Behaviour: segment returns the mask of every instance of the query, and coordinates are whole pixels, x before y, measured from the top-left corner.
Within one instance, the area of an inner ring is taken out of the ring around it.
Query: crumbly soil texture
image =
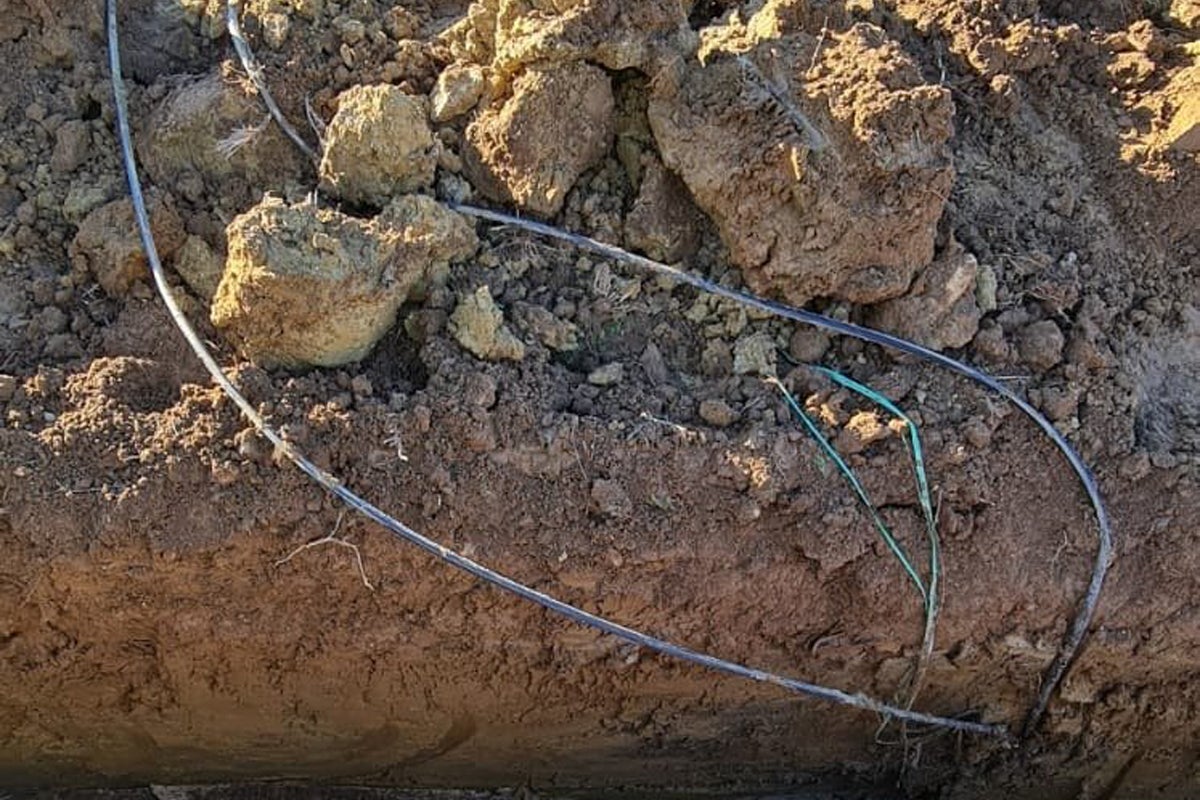
[[[964,798],[1188,798],[1200,793],[1200,17],[1194,1],[1026,0],[650,0],[246,0],[240,22],[269,88],[316,158],[304,154],[270,121],[227,36],[221,0],[120,0],[118,14],[136,151],[171,289],[215,356],[271,426],[344,484],[438,542],[583,609],[719,657],[933,713],[1021,727],[1086,589],[1097,551],[1096,518],[1067,462],[1027,417],[967,380],[873,346],[794,325],[509,227],[488,226],[447,211],[446,200],[508,210],[670,262],[724,284],[907,336],[985,369],[1030,398],[1092,465],[1114,521],[1113,565],[1087,639],[1038,728],[1018,745],[908,725],[683,664],[575,625],[463,574],[353,514],[278,456],[207,376],[155,295],[126,196],[99,0],[0,0],[0,787],[123,787],[296,781],[420,790],[517,790],[512,796],[693,793]],[[840,453],[919,572],[927,576],[926,533],[902,424],[812,369],[830,367],[891,398],[920,430],[941,544],[941,601],[932,653],[922,658],[922,600],[845,480],[791,413],[776,376]]]

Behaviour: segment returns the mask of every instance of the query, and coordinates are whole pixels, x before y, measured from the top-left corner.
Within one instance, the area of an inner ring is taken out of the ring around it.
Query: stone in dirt
[[[211,300],[215,295],[223,274],[224,264],[203,239],[197,236],[188,236],[175,258],[175,269],[193,291],[206,300]]]
[[[479,100],[485,88],[484,74],[481,67],[471,64],[456,64],[448,67],[440,73],[431,97],[431,117],[434,122],[441,123],[462,115],[471,110]]]
[[[518,320],[525,329],[533,334],[548,348],[558,351],[572,351],[579,347],[579,332],[577,326],[567,320],[561,319],[550,311],[538,305],[526,303],[516,303],[515,308]]]
[[[737,421],[739,415],[725,400],[718,399],[708,399],[701,401],[698,411],[700,417],[709,424],[719,428],[727,427]]]
[[[384,206],[393,196],[427,187],[433,183],[437,161],[437,149],[429,126],[423,101],[391,85],[355,86],[338,96],[338,110],[327,128],[325,146],[319,170],[322,188],[351,203]]]
[[[648,108],[650,124],[665,164],[682,178],[699,207],[711,217],[752,290],[802,304],[816,297],[832,297],[855,303],[874,303],[903,294],[919,269],[933,260],[936,227],[953,179],[949,142],[953,108],[947,88],[925,84],[917,64],[881,30],[864,23],[820,37],[774,15],[778,3],[770,3],[744,26],[736,20],[710,33],[702,50],[703,63],[678,61],[655,78]]]
[[[667,262],[676,262],[693,254],[698,246],[700,217],[681,180],[664,167],[658,158],[646,155],[641,164],[642,180],[638,195],[625,221],[624,233],[628,246],[641,251],[651,258]]]
[[[525,354],[525,346],[504,323],[503,313],[496,305],[487,286],[480,286],[476,291],[462,299],[450,317],[452,334],[463,347],[478,357],[489,360],[522,360]]]
[[[1051,320],[1044,320],[1030,324],[1022,329],[1019,335],[1017,344],[1019,354],[1024,362],[1039,372],[1052,368],[1062,360],[1065,340],[1060,328]]]
[[[952,239],[938,259],[922,271],[906,295],[877,305],[868,312],[868,324],[937,350],[962,347],[969,343],[978,331],[981,313],[976,300],[976,278],[979,268],[976,259]]]
[[[776,375],[776,349],[774,341],[769,335],[760,333],[743,337],[737,341],[734,347],[733,362],[733,370],[736,375],[756,375],[764,377]]]
[[[213,303],[211,317],[215,326],[230,338],[243,356],[265,367],[333,366],[361,359],[393,324],[402,303],[440,265],[472,255],[476,246],[473,229],[467,221],[424,196],[402,196],[372,220],[363,220],[305,203],[291,205],[271,196],[233,221],[227,229],[228,251],[225,271]]]
[[[149,264],[138,233],[131,201],[127,198],[108,203],[91,212],[82,222],[69,250],[72,263],[77,271],[92,274],[101,287],[111,296],[124,296],[137,282],[148,280],[150,276]],[[171,204],[155,194],[146,198],[151,227],[160,258],[166,261],[171,260],[186,239],[183,223]]]
[[[603,71],[586,63],[531,68],[514,81],[511,95],[482,110],[466,130],[464,154],[468,177],[484,195],[497,202],[515,204],[525,211],[547,218],[557,214],[578,177],[603,157],[612,142],[614,100],[608,76]]]

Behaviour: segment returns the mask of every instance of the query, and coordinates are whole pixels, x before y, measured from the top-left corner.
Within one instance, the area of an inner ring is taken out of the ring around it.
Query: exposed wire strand
[[[224,391],[265,439],[309,477],[349,506],[401,539],[411,543],[439,559],[491,585],[536,604],[560,616],[660,654],[729,675],[776,686],[798,694],[918,724],[1006,739],[1010,737],[1006,726],[916,712],[884,703],[869,697],[794,679],[720,658],[660,639],[575,607],[499,573],[420,534],[345,487],[336,477],[316,466],[274,430],[232,383],[182,312],[171,291],[153,237],[133,151],[125,88],[120,63],[116,0],[106,0],[106,20],[110,73],[116,111],[118,136],[139,234],[149,262],[154,283],[173,321],[219,387]]]

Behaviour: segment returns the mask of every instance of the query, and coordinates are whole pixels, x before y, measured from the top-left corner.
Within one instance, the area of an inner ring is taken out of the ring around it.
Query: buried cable
[[[1007,726],[910,711],[866,696],[787,677],[703,653],[630,628],[578,608],[514,580],[427,538],[353,492],[334,476],[312,463],[268,424],[231,381],[209,351],[176,302],[157,253],[134,156],[125,88],[120,63],[116,0],[107,0],[106,20],[110,73],[116,111],[117,132],[139,235],[149,263],[155,286],[173,321],[219,387],[233,401],[260,434],[307,476],[346,504],[393,534],[443,561],[487,583],[540,606],[560,616],[648,650],[721,673],[779,687],[801,695],[913,723],[955,731],[1009,739]]]

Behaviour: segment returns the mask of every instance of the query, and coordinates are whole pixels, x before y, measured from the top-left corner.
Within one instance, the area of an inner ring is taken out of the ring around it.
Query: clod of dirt
[[[487,286],[480,286],[475,292],[463,298],[450,316],[451,330],[456,340],[466,349],[478,357],[489,360],[522,360],[525,354],[525,346],[505,325],[502,311],[497,307]]]
[[[175,270],[195,293],[206,300],[212,300],[222,277],[224,266],[221,260],[203,239],[197,236],[187,236],[175,259]]]
[[[585,63],[531,68],[514,81],[511,96],[482,110],[466,131],[464,154],[468,175],[481,192],[496,202],[513,203],[530,213],[549,218],[557,214],[580,174],[599,160],[609,148],[612,138],[614,101],[609,79],[603,71]]]
[[[1165,139],[1168,146],[1176,151],[1193,153],[1200,152],[1200,63],[1177,74],[1171,81],[1166,91],[1175,99],[1175,107],[1165,134]]]
[[[891,429],[881,421],[874,412],[862,411],[854,414],[839,432],[834,443],[835,448],[841,453],[848,454],[862,453],[870,444],[886,438],[892,433]]]
[[[956,242],[952,241],[939,258],[922,271],[906,295],[877,305],[868,314],[869,324],[937,350],[966,346],[978,331],[981,313],[976,301],[976,280],[978,265],[977,260]]]
[[[874,303],[903,294],[919,269],[933,260],[935,231],[953,178],[948,142],[953,108],[946,88],[925,84],[914,61],[879,29],[864,23],[821,39],[806,32],[777,33],[755,17],[744,28],[735,21],[713,33],[702,63],[678,62],[655,79],[647,113],[665,164],[681,176],[698,205],[714,219],[733,259],[755,292],[779,295],[798,305],[820,295],[859,303]]]
[[[88,157],[92,142],[90,126],[82,120],[69,120],[62,125],[55,134],[56,140],[50,163],[51,169],[58,174],[69,174],[83,164]]]
[[[518,303],[514,306],[516,316],[522,327],[530,332],[547,347],[556,351],[572,351],[579,347],[579,334],[577,326],[572,322],[562,319],[543,307],[527,303]]]
[[[1038,371],[1046,371],[1061,362],[1065,341],[1064,337],[1058,326],[1051,320],[1043,320],[1031,324],[1022,329],[1019,334],[1017,344],[1019,355],[1026,364]]]
[[[790,337],[788,350],[789,354],[794,361],[804,363],[818,363],[828,350],[831,344],[830,337],[822,330],[806,326],[801,326],[796,329]]]
[[[688,4],[669,0],[649,0],[633,3],[617,0],[559,3],[502,3],[495,0],[484,0],[473,4],[464,18],[446,31],[442,38],[455,57],[490,65],[503,78],[516,74],[528,65],[538,62],[558,64],[587,61],[597,63],[613,71],[637,68],[653,72],[648,66],[657,59],[674,53],[694,51],[696,36],[688,24]]]
[[[266,116],[261,103],[249,82],[227,74],[211,73],[172,91],[150,117],[143,136],[137,137],[139,157],[153,181],[161,186],[186,187],[200,179],[202,185],[190,191],[196,200],[207,191],[222,193],[234,179],[260,187],[275,186],[288,177],[298,180],[302,176],[304,166],[293,145]]]
[[[431,107],[431,119],[438,123],[444,122],[467,113],[477,104],[485,88],[485,84],[483,71],[479,66],[470,64],[455,64],[444,69],[439,76],[430,99]]]
[[[715,427],[722,428],[727,427],[737,421],[738,413],[725,400],[718,399],[704,399],[699,405],[698,412],[700,417],[707,423]]]
[[[322,187],[346,201],[382,207],[395,195],[427,187],[433,183],[437,161],[437,150],[422,101],[393,85],[355,86],[338,97],[338,110],[327,128],[325,148],[319,169]]]
[[[590,492],[591,499],[594,509],[603,516],[615,519],[629,519],[633,513],[633,502],[619,480],[598,479],[593,482]]]
[[[149,278],[149,265],[138,234],[131,201],[121,198],[93,210],[82,222],[69,250],[74,270],[92,274],[103,289],[111,296],[122,296],[128,293],[134,284]],[[152,194],[147,199],[151,228],[160,257],[164,260],[170,260],[186,240],[183,223],[171,204],[164,199]]]
[[[776,350],[775,343],[769,335],[763,334],[753,334],[740,339],[735,343],[733,358],[733,370],[735,374],[746,375],[773,376],[776,372]]]
[[[627,245],[633,249],[640,250],[653,259],[674,263],[695,253],[699,239],[699,214],[680,179],[666,169],[656,157],[648,156],[642,160],[642,181],[638,196],[625,220],[624,232]]]
[[[1171,0],[1166,15],[1171,21],[1184,28],[1194,31],[1200,30],[1200,0]]]
[[[612,362],[596,368],[589,373],[587,377],[588,383],[595,386],[606,387],[618,384],[624,379],[624,366],[619,362]]]
[[[477,243],[468,222],[424,196],[408,196],[398,199],[373,220],[366,221],[308,204],[291,205],[271,196],[233,221],[227,229],[228,255],[224,274],[214,299],[211,315],[213,323],[234,341],[242,355],[263,366],[337,365],[361,359],[394,323],[398,309],[413,289],[443,264],[471,255]]]

